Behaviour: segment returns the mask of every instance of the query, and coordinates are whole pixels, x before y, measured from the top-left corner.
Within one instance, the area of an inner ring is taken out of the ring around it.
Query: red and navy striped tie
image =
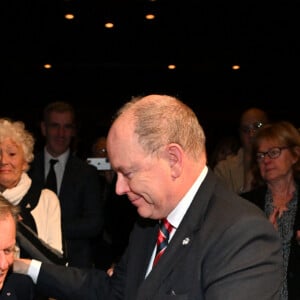
[[[168,221],[166,218],[164,219],[162,219],[160,223],[160,227],[158,232],[157,245],[156,255],[153,264],[153,266],[156,265],[162,255],[166,249],[168,244],[169,239],[169,235],[173,227]]]

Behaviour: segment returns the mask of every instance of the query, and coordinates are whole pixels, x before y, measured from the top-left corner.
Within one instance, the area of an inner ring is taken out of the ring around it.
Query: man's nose
[[[123,175],[118,175],[115,187],[115,191],[117,195],[122,195],[126,194],[129,190],[128,185]]]

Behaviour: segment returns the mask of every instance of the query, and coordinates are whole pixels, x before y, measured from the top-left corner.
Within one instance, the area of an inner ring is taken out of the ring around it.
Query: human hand
[[[31,261],[30,259],[23,259],[17,258],[14,260],[13,267],[13,272],[17,273],[26,274],[28,273],[28,271]]]
[[[276,208],[274,209],[272,214],[271,215],[270,213],[269,220],[273,225],[276,230],[277,230],[278,226],[277,225],[277,218],[279,215],[279,210],[280,209]]]
[[[113,275],[114,271],[115,264],[112,264],[110,268],[106,271],[107,275],[111,277]]]
[[[269,221],[272,223],[276,230],[278,229],[278,225],[277,222],[278,218],[281,218],[284,212],[288,210],[286,207],[281,207],[279,208],[275,207],[272,214],[269,217]]]

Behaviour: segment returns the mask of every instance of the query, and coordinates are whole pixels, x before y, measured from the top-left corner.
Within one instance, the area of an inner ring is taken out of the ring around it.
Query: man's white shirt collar
[[[198,190],[207,174],[208,170],[207,166],[206,165],[192,186],[175,208],[167,217],[168,221],[172,224],[175,229],[179,226],[184,216],[195,196]]]

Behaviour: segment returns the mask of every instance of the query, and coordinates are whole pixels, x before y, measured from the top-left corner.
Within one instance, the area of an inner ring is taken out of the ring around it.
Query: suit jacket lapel
[[[160,285],[164,283],[165,280],[172,271],[178,262],[180,262],[185,255],[188,255],[189,249],[194,241],[193,240],[196,232],[201,231],[201,225],[203,221],[207,207],[215,185],[215,181],[212,177],[210,172],[209,172],[194,198],[180,225],[172,239],[168,247],[159,262],[142,283],[139,288],[137,299],[153,298]]]

